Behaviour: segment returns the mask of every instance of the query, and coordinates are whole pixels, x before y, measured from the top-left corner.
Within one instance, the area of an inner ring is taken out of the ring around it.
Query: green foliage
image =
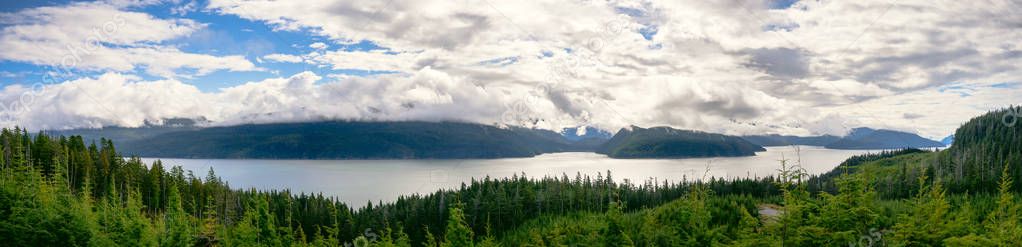
[[[1004,168],[1010,167],[1008,175],[1015,192],[1022,191],[1022,145],[1022,123],[1006,124],[1005,117],[1022,111],[1022,106],[1014,106],[990,112],[972,119],[959,127],[955,133],[955,140],[953,145],[939,155],[933,165],[935,171],[939,171],[938,178],[946,182],[950,192],[997,192]]]
[[[743,156],[752,156],[758,151],[766,151],[762,147],[752,143],[740,137],[689,130],[679,130],[667,127],[657,127],[645,129],[634,126],[630,129],[622,129],[596,152],[616,158],[671,158],[694,157]]]
[[[967,233],[949,217],[950,213],[950,205],[945,197],[945,191],[938,182],[931,186],[926,186],[924,177],[920,181],[922,189],[919,193],[911,202],[912,208],[910,212],[901,216],[899,221],[893,228],[892,240],[896,245],[911,246],[929,246],[938,245],[948,238],[965,235]]]
[[[630,236],[625,231],[623,224],[622,206],[620,202],[611,202],[606,214],[607,227],[600,234],[605,238],[604,243],[609,246],[635,246]]]
[[[9,169],[5,170],[0,181],[0,220],[0,243],[9,246],[88,246],[95,235],[95,226],[83,211],[89,206],[80,204],[76,199],[67,194],[59,194],[52,186],[42,181],[40,173],[24,168]]]
[[[54,138],[41,133],[33,137],[18,128],[0,130],[0,243],[6,246],[342,246],[349,243],[358,246],[860,246],[872,243],[899,246],[1012,246],[1022,241],[1022,207],[1017,195],[1018,171],[1013,141],[990,136],[958,142],[951,150],[936,152],[905,150],[853,157],[832,172],[810,178],[797,164],[782,163],[779,176],[756,179],[728,179],[704,178],[695,182],[631,184],[615,182],[609,172],[594,178],[580,175],[529,179],[523,174],[501,179],[486,178],[468,183],[457,189],[402,197],[391,203],[352,208],[333,198],[287,191],[234,190],[211,171],[202,179],[176,166],[167,171],[159,161],[146,166],[140,159],[120,157],[112,142],[104,139],[88,146],[80,136]],[[982,136],[997,131],[1017,131],[987,125],[982,132],[959,130],[958,136]],[[777,203],[778,215],[760,215],[760,210]],[[992,178],[985,169],[994,167],[1002,172]],[[1008,148],[997,147],[988,141],[1003,141]],[[944,162],[958,162],[948,168]],[[371,229],[383,229],[379,236]],[[989,121],[986,116],[973,121]]]
[[[998,193],[997,206],[990,214],[984,223],[985,230],[990,233],[988,238],[999,245],[1008,245],[1022,243],[1022,215],[1020,215],[1021,205],[1015,198],[1011,191],[1011,187],[1013,183],[1009,169],[1006,165],[1002,172]]]
[[[179,246],[184,247],[189,246],[193,246],[196,241],[194,237],[196,228],[191,222],[193,219],[183,210],[179,193],[177,189],[171,189],[168,193],[168,201],[167,199],[168,208],[164,216],[164,222],[163,237],[160,242],[162,246]],[[172,188],[176,184],[170,184]]]
[[[819,214],[811,219],[815,225],[826,229],[828,233],[825,237],[829,238],[834,242],[854,242],[861,236],[866,235],[879,226],[879,214],[874,202],[876,195],[871,186],[866,183],[867,179],[860,175],[839,177],[836,182],[840,191],[836,196],[826,193],[820,194],[820,203]]]
[[[473,233],[465,221],[465,217],[462,210],[463,204],[458,203],[449,209],[449,213],[447,223],[444,239],[440,246],[446,247],[473,246]]]

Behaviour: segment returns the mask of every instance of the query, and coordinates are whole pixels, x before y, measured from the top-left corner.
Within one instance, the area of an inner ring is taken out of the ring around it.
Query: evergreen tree
[[[990,213],[984,225],[986,226],[989,238],[1000,245],[1010,245],[1022,243],[1022,217],[1019,212],[1021,205],[1017,203],[1011,190],[1013,182],[1009,171],[1009,167],[1005,166],[1002,171],[1001,180],[998,187],[999,189],[996,209]]]
[[[163,237],[161,240],[161,246],[180,246],[185,247],[194,245],[195,241],[193,236],[195,227],[191,223],[187,213],[183,209],[180,196],[178,190],[174,184],[177,182],[173,182],[169,185],[167,202],[168,208],[164,216],[165,222],[163,232]]]
[[[463,209],[464,205],[460,203],[456,203],[450,207],[443,243],[440,245],[443,247],[460,247],[464,246],[468,247],[473,246],[473,230],[466,224]]]
[[[622,208],[621,202],[611,202],[606,213],[607,226],[605,230],[601,235],[604,236],[606,246],[634,246],[634,244],[630,237],[625,231],[623,224]]]

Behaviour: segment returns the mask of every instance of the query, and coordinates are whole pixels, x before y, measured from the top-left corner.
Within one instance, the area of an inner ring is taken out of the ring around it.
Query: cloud
[[[362,51],[347,51],[337,50],[339,51],[315,52],[306,55],[305,58],[313,63],[325,65],[337,70],[344,69],[356,69],[378,71],[409,71],[416,70],[422,67],[418,62],[421,59],[428,59],[428,54],[414,53],[393,53],[382,50]]]
[[[751,55],[750,62],[746,65],[762,70],[769,75],[783,79],[792,79],[803,78],[809,74],[809,68],[807,56],[804,55],[802,51],[796,49],[786,48],[760,48],[744,51]]]
[[[194,1],[190,1],[186,4],[173,7],[170,8],[170,13],[174,15],[184,16],[185,15],[198,9],[197,2]]]
[[[306,63],[334,70],[393,71],[367,76],[304,72],[287,77],[266,79],[195,95],[210,110],[144,111],[120,121],[95,109],[18,115],[18,122],[38,126],[47,118],[71,126],[80,123],[140,124],[139,119],[201,115],[220,124],[327,119],[395,120],[457,120],[548,128],[590,125],[612,130],[633,124],[643,126],[662,125],[727,133],[840,134],[852,127],[867,126],[909,130],[929,136],[942,136],[970,117],[987,110],[1017,102],[1022,89],[989,85],[1022,81],[1022,32],[1017,32],[1022,16],[1012,13],[1019,8],[1017,2],[992,0],[981,4],[947,1],[783,1],[597,1],[518,1],[462,2],[440,1],[327,1],[211,0],[204,10],[262,23],[279,32],[302,33],[319,41],[292,53],[282,51],[259,58],[271,62]],[[132,27],[102,45],[103,54],[92,56],[81,67],[115,72],[91,80],[124,80],[121,87],[154,87],[162,85],[129,76],[131,69],[144,68],[149,74],[169,74],[182,67],[205,71],[258,69],[240,57],[187,54],[160,42],[200,32],[206,24],[184,19],[161,19],[100,4],[74,4],[52,9],[33,9],[41,13],[87,7],[112,16],[119,13],[151,28]],[[27,49],[36,38],[23,29],[44,33],[41,43],[56,48],[88,38],[87,34],[56,35],[52,29],[63,26],[88,27],[77,23],[50,24],[51,18],[12,18],[16,14],[28,16],[62,16],[70,13],[35,15],[30,11],[3,15],[4,34],[0,39],[19,51],[0,54],[0,59],[52,64],[55,49]],[[20,88],[8,88],[2,102],[13,102]],[[97,23],[90,13],[81,23]],[[356,45],[364,42],[379,46],[367,49]],[[944,88],[949,85],[968,86],[968,90]]]
[[[195,87],[176,80],[147,81],[137,77],[111,72],[92,78],[78,79],[51,86],[32,88],[16,85],[5,87],[0,93],[0,101],[6,106],[14,106],[13,111],[5,111],[4,126],[18,125],[32,129],[92,128],[104,126],[138,127],[148,122],[158,123],[167,118],[181,117],[190,118],[205,118],[217,125],[248,123],[307,121],[330,119],[374,120],[454,120],[492,124],[497,123],[502,107],[498,93],[477,87],[459,87],[457,78],[425,67],[410,77],[398,76],[383,76],[371,79],[362,77],[316,83],[324,78],[310,72],[303,72],[284,78],[273,78],[225,88],[218,92],[202,92]]]
[[[319,50],[325,49],[328,47],[325,43],[321,42],[316,42],[311,44],[310,43],[309,47],[314,49]]]
[[[278,62],[295,63],[300,63],[304,61],[304,59],[300,56],[284,54],[270,54],[262,57],[262,59],[270,61]]]
[[[902,117],[908,120],[911,120],[920,118],[924,117],[924,116],[920,114],[910,113],[904,113]]]
[[[127,72],[140,69],[149,74],[169,78],[182,73],[181,69],[195,70],[195,75],[203,75],[217,70],[240,71],[259,70],[242,56],[217,56],[184,52],[172,46],[162,45],[164,41],[184,37],[204,28],[205,24],[186,19],[160,19],[145,13],[125,11],[119,6],[102,2],[74,3],[63,6],[51,6],[26,9],[17,12],[0,14],[0,45],[6,49],[0,55],[0,60],[15,61],[55,67],[64,73],[78,70]]]

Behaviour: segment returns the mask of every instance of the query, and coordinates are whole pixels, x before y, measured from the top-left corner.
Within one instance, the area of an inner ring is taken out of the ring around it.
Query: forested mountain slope
[[[883,195],[902,196],[911,195],[918,187],[918,179],[925,177],[928,181],[940,181],[950,192],[991,193],[997,190],[1002,174],[1006,167],[1013,187],[1017,192],[1022,186],[1022,128],[1022,124],[1006,124],[1003,119],[1022,109],[1018,107],[1012,107],[989,112],[971,119],[958,128],[955,134],[955,140],[951,147],[937,152],[927,152],[916,150],[895,151],[889,154],[912,154],[896,157],[889,155],[878,155],[864,162],[843,163],[840,169],[824,175],[834,177],[838,172],[862,170],[861,164],[872,168],[872,176],[876,177],[881,186],[892,191]]]
[[[921,137],[915,134],[904,132],[891,130],[864,128],[855,128],[846,136],[832,143],[825,145],[826,148],[837,149],[890,149],[913,148],[944,147],[942,143]]]
[[[502,128],[486,125],[450,122],[364,122],[326,121],[328,122],[255,124],[220,127],[192,128],[162,128],[138,129],[111,128],[106,131],[82,130],[57,132],[64,134],[84,134],[95,135],[110,134],[109,138],[116,140],[124,138],[118,148],[125,154],[147,157],[198,158],[310,159],[437,159],[529,157],[544,153],[571,151],[590,151],[596,145],[589,143],[572,142],[552,131],[514,127]]]
[[[839,140],[841,137],[831,135],[813,136],[798,136],[776,135],[749,135],[741,137],[757,145],[764,146],[780,146],[797,145],[820,146],[825,146]]]
[[[997,184],[1001,172],[1005,167],[1009,167],[1009,172],[1015,183],[1013,188],[1022,188],[1022,121],[1013,122],[1006,122],[1005,119],[1014,116],[1022,119],[1022,106],[1016,106],[986,113],[972,119],[958,128],[954,135],[955,139],[953,144],[939,155],[933,164],[934,172],[957,189],[974,191],[981,190],[988,191]]]
[[[675,129],[667,127],[642,128],[634,126],[620,130],[596,152],[615,158],[675,158],[698,157],[745,156],[751,156],[760,151],[766,151],[763,147],[751,143],[739,137],[696,131]]]
[[[944,147],[942,143],[927,139],[914,134],[900,131],[880,129],[875,129],[862,127],[853,129],[846,135],[841,137],[829,135],[815,136],[796,136],[774,135],[750,135],[741,137],[755,144],[763,146],[777,146],[798,145],[821,146],[833,149],[890,149],[913,148]]]

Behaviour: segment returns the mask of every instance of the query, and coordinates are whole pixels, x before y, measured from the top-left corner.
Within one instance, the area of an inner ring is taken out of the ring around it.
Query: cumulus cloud
[[[16,61],[56,67],[65,72],[73,70],[108,71],[126,72],[141,69],[150,74],[168,78],[176,76],[180,69],[195,70],[195,75],[204,75],[216,70],[249,71],[258,69],[242,56],[217,56],[184,52],[174,47],[161,45],[163,41],[186,36],[205,27],[205,24],[186,19],[160,19],[145,13],[121,10],[124,5],[102,2],[74,3],[63,6],[49,6],[25,9],[17,12],[0,14],[0,46],[5,48],[0,54],[0,60]]]
[[[17,85],[5,87],[0,93],[0,99],[5,105],[26,102],[6,112],[3,125],[16,125],[37,129],[90,128],[105,126],[139,127],[146,123],[160,123],[163,119],[180,117],[209,119],[214,125],[292,121],[310,121],[330,119],[369,120],[453,120],[494,124],[503,109],[499,92],[478,87],[462,87],[457,78],[425,67],[412,77],[386,75],[370,79],[360,77],[316,83],[324,79],[311,72],[304,72],[285,78],[273,78],[225,88],[218,92],[202,92],[195,87],[176,80],[147,81],[137,77],[118,73],[108,73],[92,78],[79,79],[47,87],[30,88]]]
[[[589,125],[611,130],[634,124],[642,126],[661,125],[728,133],[841,134],[853,127],[868,126],[906,130],[932,137],[942,137],[968,118],[986,110],[1018,102],[1022,89],[990,85],[1022,82],[1021,16],[1012,12],[1020,7],[1016,1],[989,0],[981,4],[951,1],[799,1],[783,7],[767,1],[505,1],[458,2],[444,1],[327,1],[211,0],[204,10],[263,23],[278,31],[296,32],[327,39],[302,52],[269,54],[260,59],[273,62],[306,63],[337,70],[387,71],[392,73],[364,77],[306,72],[287,77],[257,81],[212,92],[193,92],[207,109],[146,110],[124,119],[116,119],[94,107],[87,111],[58,110],[27,113],[16,118],[20,123],[40,127],[49,117],[67,125],[140,124],[142,120],[201,115],[219,124],[326,119],[396,120],[457,120],[547,128]],[[153,24],[158,32],[113,37],[126,47],[105,47],[118,53],[95,57],[89,65],[121,72],[85,80],[121,80],[121,87],[154,87],[166,85],[130,77],[125,70],[142,66],[158,74],[199,63],[207,71],[255,69],[242,58],[195,57],[185,63],[143,60],[142,51],[178,54],[172,47],[153,48],[162,40],[191,33],[205,25],[184,19],[159,19],[141,14],[128,22]],[[43,59],[45,51],[3,52],[0,58],[44,64],[60,62]],[[6,34],[36,27],[6,16],[3,40],[32,40],[31,36]],[[383,48],[362,49],[333,49],[325,43],[350,45],[368,41]],[[0,98],[12,103],[23,87],[8,87]],[[43,42],[59,44],[84,39],[83,33]],[[88,4],[74,4],[65,8],[95,7]],[[107,7],[109,14],[125,12]],[[171,79],[161,83],[181,84]]]

